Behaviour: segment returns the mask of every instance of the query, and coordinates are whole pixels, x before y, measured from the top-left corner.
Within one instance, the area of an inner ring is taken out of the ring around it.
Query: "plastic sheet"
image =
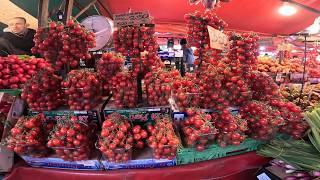
[[[32,168],[27,166],[22,163],[17,164],[9,175],[6,176],[5,180],[49,180],[53,179],[84,180],[90,179],[91,180],[103,180],[107,179],[120,180],[126,179],[135,180],[151,180],[164,179],[168,180],[175,179],[193,180],[202,179],[213,179],[220,178],[226,180],[246,180],[255,179],[255,173],[259,167],[267,163],[271,159],[260,157],[255,152],[251,152],[240,155],[223,158],[204,162],[173,167],[152,169],[133,169],[123,170],[101,171],[82,171],[60,170],[54,169]]]

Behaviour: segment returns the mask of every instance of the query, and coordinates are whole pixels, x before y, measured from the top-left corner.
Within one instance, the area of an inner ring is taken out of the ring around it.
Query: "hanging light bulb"
[[[282,15],[286,16],[290,16],[294,15],[297,11],[297,9],[288,2],[283,2],[283,4],[278,10],[278,12]]]

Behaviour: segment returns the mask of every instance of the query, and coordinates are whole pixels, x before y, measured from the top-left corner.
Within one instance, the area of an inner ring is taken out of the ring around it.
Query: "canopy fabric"
[[[278,9],[282,4],[282,0],[230,0],[230,3],[222,3],[222,6],[216,10],[218,15],[229,24],[229,29],[251,31],[272,34],[290,34],[298,32],[310,26],[319,14],[314,13],[301,8],[297,6],[298,12],[292,16],[283,16],[278,13]],[[198,10],[204,11],[204,8],[202,4],[194,5],[189,4],[188,0],[122,0],[118,1],[112,0],[102,0],[106,6],[108,6],[112,14],[125,13],[131,8],[132,12],[139,11],[143,11],[148,10],[154,18],[158,32],[162,32],[185,33],[186,31],[184,18],[184,14]],[[320,0],[295,0],[298,2],[317,9],[320,9]]]

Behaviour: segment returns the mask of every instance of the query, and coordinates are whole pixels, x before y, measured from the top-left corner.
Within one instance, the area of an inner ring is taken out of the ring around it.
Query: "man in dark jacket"
[[[28,28],[29,25],[27,23],[25,18],[21,17],[14,17],[9,21],[8,28],[5,29],[5,32],[0,32],[0,55],[13,54],[22,55],[24,54],[31,55],[31,49],[34,45],[33,39],[35,34],[35,30],[31,29]]]

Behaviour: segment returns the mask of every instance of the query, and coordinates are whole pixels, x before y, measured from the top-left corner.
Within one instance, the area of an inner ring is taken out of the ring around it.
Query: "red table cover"
[[[244,154],[207,161],[191,164],[179,166],[153,169],[131,169],[123,170],[101,171],[87,171],[65,170],[54,169],[36,168],[29,167],[20,163],[13,168],[11,174],[7,175],[6,180],[61,180],[65,179],[70,180],[103,180],[107,179],[122,180],[155,180],[159,179],[172,180],[180,180],[214,179],[239,180],[246,180],[255,179],[255,173],[259,167],[267,163],[271,159],[260,157],[254,152],[250,152]]]

